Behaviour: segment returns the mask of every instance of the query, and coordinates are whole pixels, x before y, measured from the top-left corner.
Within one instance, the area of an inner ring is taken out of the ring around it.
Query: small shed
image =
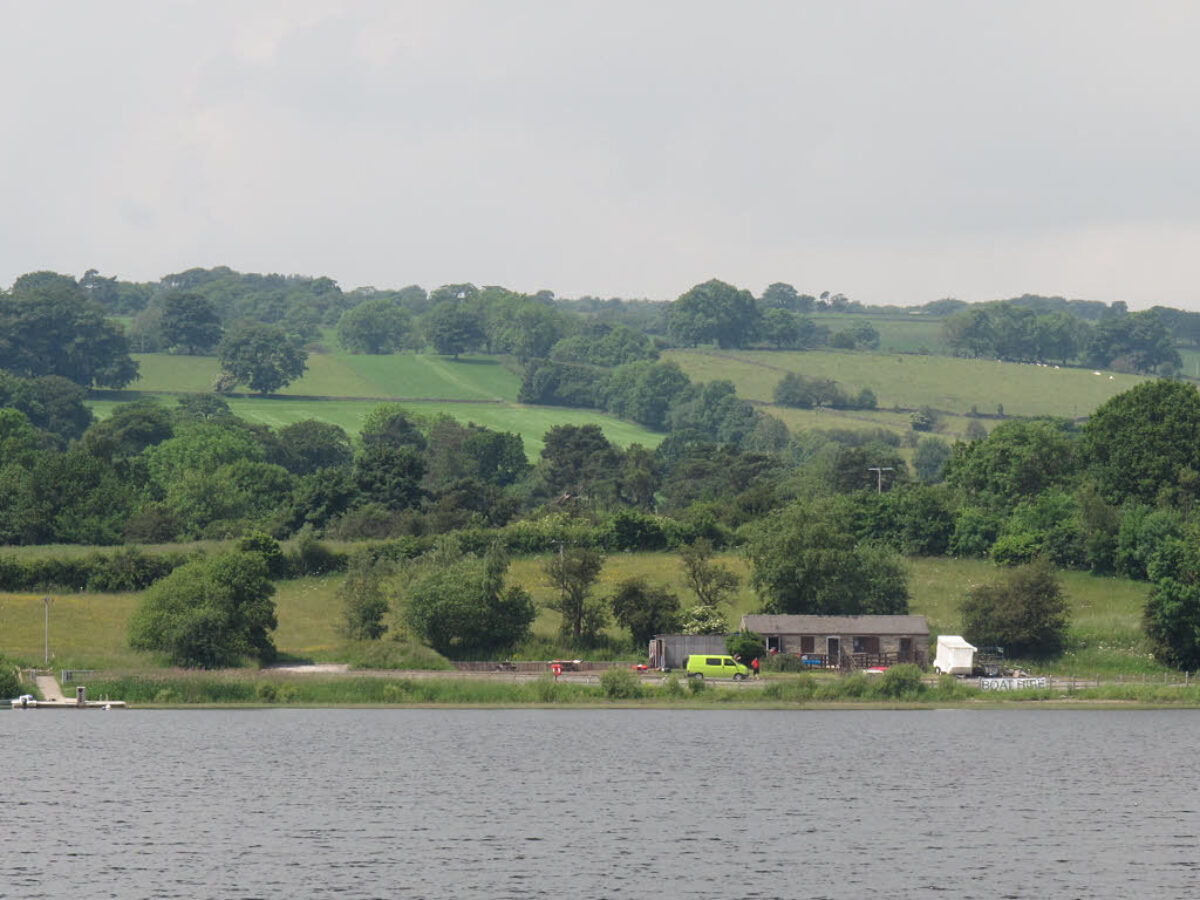
[[[655,635],[649,644],[649,664],[652,669],[666,670],[684,667],[688,656],[694,654],[724,654],[726,634],[704,635],[665,634]]]
[[[836,668],[853,667],[862,668],[908,662],[924,666],[928,659],[930,634],[925,616],[918,615],[823,616],[816,615],[747,615],[742,617],[741,628],[762,635],[765,640],[767,652],[800,656],[812,667]]]
[[[974,655],[977,648],[972,645],[961,636],[955,635],[942,635],[938,636],[936,656],[933,665],[935,670],[944,674],[959,674],[968,675],[972,674],[974,665]]]

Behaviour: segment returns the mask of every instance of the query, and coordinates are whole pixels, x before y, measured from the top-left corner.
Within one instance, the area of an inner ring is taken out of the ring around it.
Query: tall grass
[[[769,678],[764,684],[735,687],[692,681],[684,688],[677,677],[642,679],[623,669],[609,669],[596,685],[556,680],[548,675],[529,682],[436,675],[422,678],[287,676],[268,670],[212,673],[171,670],[155,673],[118,673],[88,682],[89,698],[122,700],[133,705],[194,705],[215,704],[344,706],[351,705],[545,706],[564,705],[682,706],[687,707],[810,707],[831,706],[905,707],[1087,703],[1200,706],[1200,685],[1126,682],[1084,687],[1061,682],[1052,687],[990,693],[948,675],[931,681],[912,666],[896,666],[880,676],[804,674]]]

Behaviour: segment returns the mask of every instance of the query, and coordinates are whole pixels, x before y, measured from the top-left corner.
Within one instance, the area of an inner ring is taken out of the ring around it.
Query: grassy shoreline
[[[220,708],[423,708],[468,709],[486,708],[785,709],[1070,709],[1200,708],[1200,685],[1127,683],[1025,689],[996,694],[946,676],[936,681],[856,675],[824,679],[800,675],[768,678],[759,686],[693,685],[680,679],[642,680],[622,670],[621,677],[595,683],[557,682],[550,676],[525,681],[437,676],[317,675],[282,677],[266,671],[116,673],[87,681],[89,699],[123,700],[135,708],[203,709]]]

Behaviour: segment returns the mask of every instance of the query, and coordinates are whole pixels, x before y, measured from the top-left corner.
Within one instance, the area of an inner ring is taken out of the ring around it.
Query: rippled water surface
[[[990,898],[1200,898],[1200,712],[1067,711],[927,712],[278,710],[178,711],[0,712],[0,736],[7,764],[0,811],[6,837],[0,860],[1,898],[586,898]]]

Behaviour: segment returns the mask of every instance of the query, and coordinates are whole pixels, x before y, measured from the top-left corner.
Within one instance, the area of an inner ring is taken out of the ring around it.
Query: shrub
[[[812,699],[817,689],[817,680],[809,674],[805,674],[796,679],[773,681],[763,687],[763,696],[773,700],[796,702],[804,702]]]
[[[600,676],[600,685],[605,696],[610,699],[636,699],[641,697],[643,692],[640,679],[632,671],[619,667],[614,667],[606,670]]]
[[[57,589],[79,591],[114,592],[143,590],[188,561],[188,555],[181,553],[146,554],[134,546],[106,554],[97,552],[84,557],[69,558],[0,558],[0,590],[15,591]]]
[[[269,576],[276,579],[284,576],[287,571],[287,561],[277,540],[264,532],[256,531],[248,534],[240,539],[235,548],[242,552],[260,554],[267,566]]]
[[[917,411],[913,413],[910,418],[911,427],[913,431],[929,432],[935,430],[940,420],[938,413],[929,406],[923,406]]]
[[[534,695],[539,703],[555,703],[560,697],[560,686],[552,676],[547,675],[540,678],[535,681],[532,686]]]
[[[354,554],[350,561],[348,574],[336,592],[343,608],[342,632],[351,639],[356,641],[375,640],[381,638],[388,628],[383,619],[389,608],[384,585],[385,579],[393,574],[391,561],[374,559],[370,553],[359,552]]]
[[[0,655],[0,701],[18,697],[22,693],[15,663]]]
[[[247,655],[267,662],[274,656],[275,648],[270,633],[277,625],[273,596],[274,588],[268,579],[266,563],[260,554],[233,552],[209,559],[197,559],[176,570],[147,590],[129,622],[130,645],[135,649],[165,652],[174,664],[209,668],[236,665]]]
[[[868,696],[872,691],[872,686],[866,675],[861,672],[855,672],[850,675],[821,683],[815,692],[816,699],[834,701],[844,699],[858,699]]]
[[[920,668],[912,664],[901,664],[888,668],[879,679],[876,685],[876,692],[879,696],[899,700],[909,700],[918,698],[925,690]]]
[[[759,658],[761,664],[765,654],[765,642],[762,636],[753,632],[748,631],[728,635],[725,642],[726,652],[730,655],[740,659],[747,667],[752,659]]]
[[[996,645],[1005,647],[1010,656],[1046,657],[1060,654],[1064,646],[1069,619],[1069,609],[1057,578],[1049,562],[1040,561],[1003,572],[993,583],[974,586],[960,604],[964,636],[975,645]]]
[[[687,685],[690,692],[694,697],[702,694],[706,691],[706,681],[701,677],[687,679]]]
[[[311,526],[306,525],[297,535],[295,546],[287,556],[287,566],[289,574],[294,577],[317,575],[346,570],[349,555],[331,550],[315,537]]]
[[[296,686],[287,682],[263,682],[258,685],[258,689],[267,688],[265,696],[261,691],[255,690],[257,694],[268,702],[277,703],[289,703],[295,700],[297,692]]]
[[[799,673],[809,671],[798,655],[777,653],[768,655],[762,658],[761,663],[763,671],[785,673]]]
[[[619,551],[650,551],[663,549],[667,544],[667,538],[662,525],[656,517],[633,510],[623,510],[613,515],[604,539],[604,544],[607,549]]]

